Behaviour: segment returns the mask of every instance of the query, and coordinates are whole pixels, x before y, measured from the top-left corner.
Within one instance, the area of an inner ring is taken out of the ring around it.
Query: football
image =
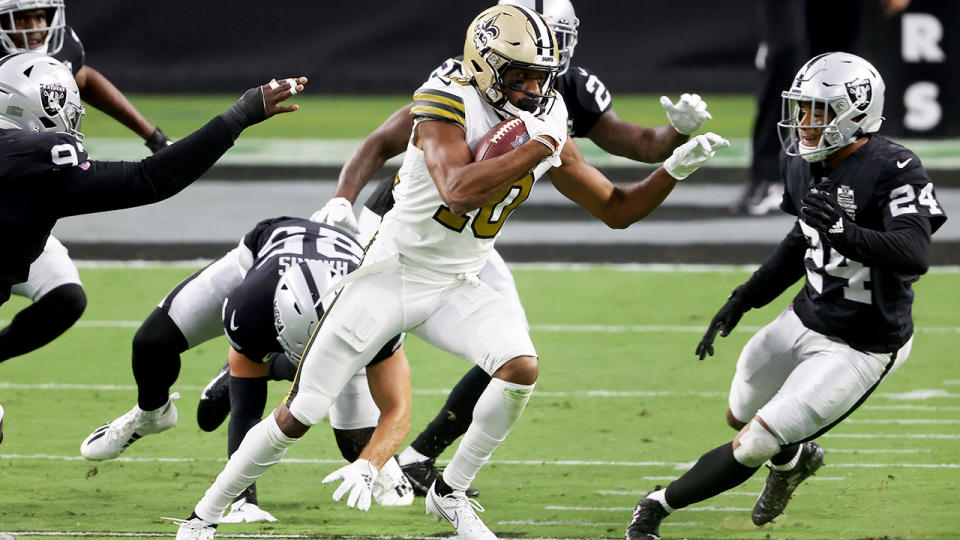
[[[513,117],[496,124],[485,134],[476,148],[474,154],[475,161],[480,161],[500,156],[509,152],[531,139],[521,118]]]

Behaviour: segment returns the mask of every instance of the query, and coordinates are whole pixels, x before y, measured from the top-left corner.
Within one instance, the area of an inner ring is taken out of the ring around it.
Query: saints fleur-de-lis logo
[[[474,29],[474,42],[477,49],[483,48],[488,42],[490,40],[496,39],[500,35],[500,30],[495,24],[496,21],[501,14],[502,13],[496,13],[487,19],[478,22]]]
[[[56,116],[62,110],[66,100],[66,90],[64,86],[58,83],[41,85],[41,105],[48,116]]]

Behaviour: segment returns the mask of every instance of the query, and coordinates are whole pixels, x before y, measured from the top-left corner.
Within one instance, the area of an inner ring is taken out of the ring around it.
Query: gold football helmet
[[[498,5],[487,9],[478,15],[468,27],[465,41],[462,68],[464,74],[478,90],[482,97],[496,108],[516,117],[522,110],[536,114],[544,112],[555,97],[554,83],[561,68],[556,37],[541,15],[525,7],[509,5]],[[530,94],[517,105],[511,104],[507,97],[502,76],[510,68],[520,68],[546,72],[546,79],[541,89],[541,94]]]

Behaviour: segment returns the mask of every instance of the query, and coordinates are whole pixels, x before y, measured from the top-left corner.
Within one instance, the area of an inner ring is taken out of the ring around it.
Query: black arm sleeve
[[[858,226],[850,228],[850,234],[833,242],[832,247],[844,256],[869,266],[881,267],[897,272],[909,274],[923,274],[927,271],[932,233],[929,219],[924,216],[911,214],[896,217],[892,220],[888,231],[878,231]]]
[[[58,217],[133,207],[163,200],[181,191],[208,170],[233,144],[235,130],[219,115],[196,131],[178,142],[139,162],[103,162],[91,161],[89,168],[73,167],[60,172],[61,178],[55,189],[51,189],[51,204],[56,205]]]
[[[741,288],[739,293],[746,304],[753,308],[761,308],[776,298],[805,274],[804,255],[807,248],[807,243],[798,221],[791,230],[772,253]]]

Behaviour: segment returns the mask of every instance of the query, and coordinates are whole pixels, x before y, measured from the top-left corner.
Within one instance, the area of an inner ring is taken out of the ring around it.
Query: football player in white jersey
[[[568,113],[569,136],[587,138],[609,153],[638,161],[652,163],[666,159],[675,148],[686,141],[711,117],[703,100],[696,94],[684,94],[676,104],[664,95],[660,101],[670,123],[647,128],[621,119],[614,110],[612,93],[595,73],[572,62],[578,39],[579,21],[570,0],[500,0],[498,4],[524,6],[540,13],[554,32],[558,42],[561,66],[556,89],[563,99]],[[360,238],[372,233],[393,203],[393,177],[386,177],[360,210],[359,221],[355,220],[352,205],[366,184],[388,159],[404,151],[413,125],[410,104],[398,110],[363,141],[341,170],[337,191],[321,212],[340,227],[360,230]],[[475,366],[467,372],[453,388],[442,408],[431,422],[399,455],[400,463],[418,495],[423,496],[438,474],[434,459],[465,432],[472,418],[471,412],[491,377],[480,368]],[[479,277],[482,281],[513,302],[519,311],[523,310],[513,277],[499,253],[493,249]],[[460,58],[449,58],[433,71],[439,76],[462,76]],[[479,492],[471,486],[467,491],[468,496],[476,496]]]
[[[324,417],[347,380],[394,335],[407,330],[437,347],[475,363],[493,377],[474,409],[473,420],[449,466],[426,494],[426,511],[453,524],[460,539],[476,540],[497,538],[476,514],[480,507],[465,496],[464,491],[519,418],[537,382],[538,359],[524,320],[508,301],[477,278],[509,213],[526,198],[534,181],[547,171],[558,189],[612,227],[623,228],[647,215],[660,204],[678,182],[700,167],[728,142],[715,134],[700,135],[677,148],[661,167],[640,182],[617,186],[585,162],[576,145],[566,140],[566,108],[552,86],[560,67],[556,38],[540,14],[519,6],[495,6],[479,14],[466,30],[463,77],[434,77],[415,92],[412,113],[415,125],[398,178],[395,207],[387,213],[358,270],[339,283],[342,288],[306,348],[291,392],[272,414],[248,432],[241,445],[178,531],[178,539],[211,538],[222,514],[235,496],[282,458],[288,447]],[[502,156],[474,163],[472,151],[491,127],[510,115],[522,118],[531,139]],[[379,472],[358,461],[355,468],[341,471],[348,484],[369,484]]]
[[[64,0],[0,0],[0,46],[6,53],[33,52],[50,55],[60,61],[71,70],[83,101],[109,114],[142,137],[152,152],[165,148],[170,142],[160,129],[149,122],[105,76],[85,63],[85,51],[76,33],[66,22]],[[27,280],[12,287],[12,294],[30,299],[33,303],[15,315],[8,326],[0,330],[0,362],[36,350],[62,334],[76,322],[85,310],[87,300],[77,269],[66,248],[54,237],[50,235],[40,256],[31,264]]]

